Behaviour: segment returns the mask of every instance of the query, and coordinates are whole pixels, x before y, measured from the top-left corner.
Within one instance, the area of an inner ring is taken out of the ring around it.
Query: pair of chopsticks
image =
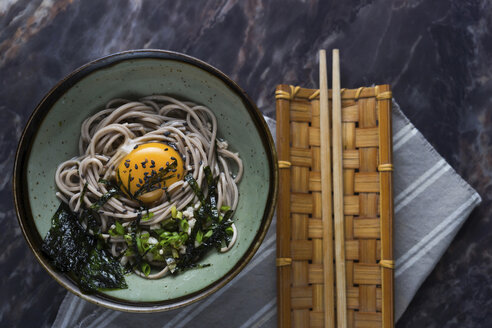
[[[324,316],[325,327],[335,327],[335,312],[333,256],[333,231],[335,238],[336,303],[337,327],[347,327],[346,298],[345,253],[343,204],[343,177],[342,154],[342,122],[340,76],[339,49],[334,49],[332,53],[332,138],[330,138],[329,112],[329,102],[326,54],[325,50],[320,50],[319,54],[320,72],[320,125],[321,147],[320,151],[321,161],[322,208],[324,261],[324,291],[325,309]],[[333,157],[330,153],[330,139],[332,140]],[[332,207],[332,190],[331,181],[333,181],[333,208]],[[333,172],[333,180],[330,173]],[[332,224],[332,213],[334,220]]]

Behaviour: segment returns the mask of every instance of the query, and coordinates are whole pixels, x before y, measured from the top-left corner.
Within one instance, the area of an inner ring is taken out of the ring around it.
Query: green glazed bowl
[[[26,126],[18,146],[14,168],[14,200],[19,223],[29,246],[42,266],[65,288],[88,301],[117,310],[139,312],[150,312],[167,310],[182,306],[206,297],[221,288],[243,269],[258,249],[270,225],[277,197],[278,178],[276,153],[272,137],[260,112],[241,88],[223,73],[202,61],[179,53],[157,50],[135,50],[115,54],[91,62],[76,70],[60,82],[49,92],[35,109]],[[77,147],[82,120],[104,108],[107,101],[114,98],[136,99],[152,94],[166,94],[205,105],[213,110],[218,120],[218,135],[228,141],[232,150],[238,152],[244,163],[244,176],[239,185],[240,198],[234,218],[238,231],[238,240],[229,252],[222,254],[211,252],[202,262],[212,265],[201,269],[189,270],[176,276],[168,276],[158,280],[147,280],[134,275],[127,276],[128,289],[96,293],[91,295],[83,294],[69,276],[56,270],[41,251],[41,244],[51,225],[50,221],[59,204],[55,194],[54,173],[59,163],[77,155]]]

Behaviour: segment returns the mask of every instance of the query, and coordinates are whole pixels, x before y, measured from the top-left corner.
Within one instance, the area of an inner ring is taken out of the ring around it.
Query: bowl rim
[[[37,105],[28,120],[24,128],[16,150],[13,172],[13,192],[16,215],[24,237],[29,247],[42,267],[62,286],[74,294],[90,302],[110,309],[128,312],[146,313],[170,310],[185,306],[200,300],[216,292],[234,278],[250,261],[259,248],[264,239],[272,220],[278,195],[278,166],[276,148],[267,124],[258,108],[246,93],[231,79],[225,74],[216,68],[194,57],[173,51],[157,49],[137,49],[114,53],[91,61],[76,69],[62,79],[54,86],[50,90]],[[40,125],[52,107],[63,95],[67,91],[83,78],[100,69],[109,67],[126,61],[140,59],[156,59],[173,60],[190,64],[211,74],[218,78],[234,93],[239,96],[260,135],[268,159],[270,178],[268,195],[260,227],[246,252],[228,272],[218,279],[200,290],[171,300],[150,302],[140,302],[124,300],[109,296],[101,293],[87,294],[82,293],[75,282],[65,274],[55,269],[41,251],[41,237],[35,225],[28,196],[27,177],[27,163],[31,153],[32,144],[38,132]]]

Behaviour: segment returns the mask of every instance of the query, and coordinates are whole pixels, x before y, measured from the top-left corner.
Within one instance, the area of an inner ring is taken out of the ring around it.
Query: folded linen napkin
[[[392,121],[393,126],[394,200],[395,308],[395,319],[400,318],[420,286],[436,264],[470,213],[481,201],[480,197],[452,168],[433,148],[403,114],[397,104],[393,103]],[[130,314],[106,309],[87,302],[70,293],[65,296],[52,327],[127,327],[144,326],[150,324],[166,328],[193,327],[276,327],[276,287],[275,246],[276,216],[262,245],[252,260],[237,277],[217,292],[205,299],[181,309],[156,314]],[[275,121],[265,117],[273,135],[275,135]]]

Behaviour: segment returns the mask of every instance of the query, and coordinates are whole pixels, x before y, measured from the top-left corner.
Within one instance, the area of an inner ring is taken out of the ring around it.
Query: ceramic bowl
[[[157,50],[135,50],[115,54],[91,62],[76,70],[60,82],[44,97],[31,116],[25,128],[18,146],[14,169],[14,197],[18,220],[28,244],[41,264],[61,285],[84,299],[109,308],[126,311],[143,312],[163,311],[185,305],[208,296],[222,287],[243,269],[258,249],[269,227],[276,203],[278,178],[276,154],[272,137],[260,112],[241,88],[223,73],[202,61],[179,53]],[[218,135],[228,140],[231,150],[239,152],[244,164],[244,176],[239,185],[240,198],[234,218],[239,232],[237,242],[229,252],[222,254],[211,252],[202,262],[211,263],[209,267],[187,271],[175,276],[168,276],[158,280],[145,280],[133,274],[126,277],[129,289],[95,293],[91,295],[83,294],[69,276],[56,270],[41,251],[41,244],[51,225],[50,220],[60,203],[55,194],[54,174],[58,164],[76,155],[81,123],[87,117],[104,108],[107,101],[114,98],[136,99],[150,94],[166,94],[205,105],[213,110],[218,120]]]

